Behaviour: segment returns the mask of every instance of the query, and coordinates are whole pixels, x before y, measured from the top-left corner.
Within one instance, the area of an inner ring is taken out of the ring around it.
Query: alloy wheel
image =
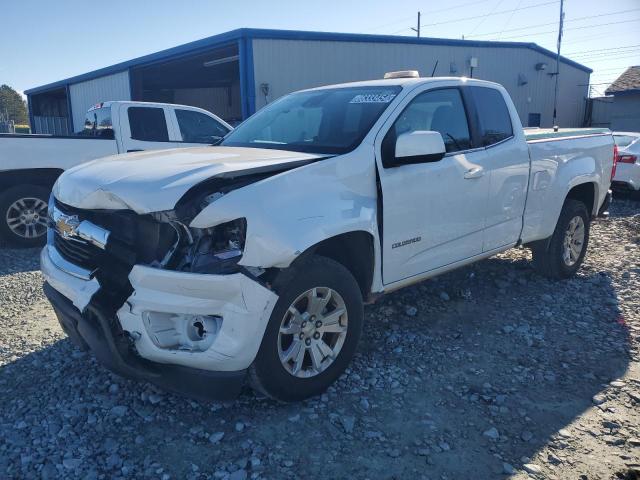
[[[30,239],[36,238],[46,234],[47,224],[47,203],[38,198],[32,197],[21,198],[12,203],[7,210],[5,218],[6,223],[11,231],[16,235],[23,238]]]
[[[278,352],[281,363],[287,372],[296,377],[303,378],[313,377],[325,371],[337,358],[344,344],[348,327],[348,316],[345,302],[338,292],[328,287],[317,287],[306,291],[294,300],[283,317],[278,334]]]

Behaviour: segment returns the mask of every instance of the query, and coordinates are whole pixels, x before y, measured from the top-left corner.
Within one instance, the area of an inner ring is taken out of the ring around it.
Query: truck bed
[[[84,162],[98,158],[119,153],[116,140],[84,136],[59,136],[32,134],[0,134],[0,171],[8,170],[35,169],[49,168],[63,170]]]
[[[614,144],[610,129],[560,129],[556,132],[552,129],[525,130],[525,136],[529,149],[531,169],[522,235],[523,243],[547,238],[552,234],[567,192],[578,179],[580,184],[589,179],[589,185],[593,185],[593,204],[590,212],[595,215],[606,196],[613,166]]]
[[[528,142],[550,140],[582,137],[586,136],[595,135],[611,134],[610,130],[606,128],[563,128],[556,130],[552,128],[538,128],[530,129],[524,128],[525,139]]]

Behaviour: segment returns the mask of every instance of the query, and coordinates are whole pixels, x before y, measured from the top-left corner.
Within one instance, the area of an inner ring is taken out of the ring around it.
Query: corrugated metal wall
[[[613,97],[598,97],[590,99],[591,105],[591,113],[588,126],[596,127],[611,128],[611,114],[613,107]]]
[[[626,131],[640,131],[640,94],[627,94],[623,95],[615,95],[611,112],[611,127],[613,130]]]
[[[424,76],[430,76],[437,60],[436,76],[469,76],[469,58],[478,57],[478,66],[473,73],[474,77],[502,83],[511,95],[525,127],[527,126],[529,113],[541,113],[541,126],[551,126],[553,114],[554,76],[548,74],[555,71],[555,61],[550,57],[526,48],[465,47],[401,44],[320,41],[253,39],[253,47],[256,109],[265,105],[265,99],[260,88],[261,83],[268,83],[270,88],[269,101],[296,90],[335,83],[382,78],[386,71],[416,69]],[[558,110],[558,125],[576,127],[582,125],[589,78],[589,73],[565,64],[561,64]],[[538,71],[535,66],[539,63],[547,64],[546,70]]]
[[[238,100],[240,97],[240,87],[239,83],[235,83],[227,87],[198,88],[188,89],[177,89],[174,93],[174,103],[196,106],[207,110],[225,119],[237,120],[242,118],[241,106]]]
[[[78,131],[82,128],[86,112],[92,106],[99,102],[121,100],[130,100],[130,88],[128,71],[122,72],[75,84],[70,85],[70,97],[73,120],[74,131]]]

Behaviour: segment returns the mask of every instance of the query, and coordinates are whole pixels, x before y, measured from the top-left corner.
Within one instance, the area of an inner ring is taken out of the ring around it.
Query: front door
[[[402,133],[414,131],[436,131],[441,133],[448,153],[438,161],[384,168],[382,160],[378,162],[383,202],[382,234],[383,240],[383,283],[388,284],[444,266],[482,253],[484,227],[489,188],[489,178],[484,169],[486,154],[484,149],[473,149],[467,111],[460,89],[454,87],[423,91],[404,101],[400,114],[386,123],[375,144],[379,160],[395,153],[395,139]]]

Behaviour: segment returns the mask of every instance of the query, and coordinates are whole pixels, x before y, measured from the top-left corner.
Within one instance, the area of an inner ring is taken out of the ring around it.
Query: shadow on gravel
[[[41,248],[9,248],[0,243],[0,276],[8,275],[16,273],[32,271],[40,269],[40,254]]]
[[[235,479],[250,478],[255,472],[267,478],[501,478],[512,468],[519,468],[544,445],[552,442],[557,453],[548,463],[560,462],[569,454],[565,427],[596,402],[607,383],[625,373],[629,361],[627,328],[619,312],[610,276],[588,265],[576,279],[554,283],[535,275],[521,251],[508,257],[492,259],[390,295],[366,310],[366,324],[361,348],[350,369],[326,395],[300,404],[284,405],[259,398],[248,392],[229,404],[195,402],[158,391],[148,385],[123,380],[95,364],[91,357],[75,350],[66,338],[0,367],[0,476],[88,477],[103,473],[112,478],[119,476],[189,478],[224,477],[223,471]]]

